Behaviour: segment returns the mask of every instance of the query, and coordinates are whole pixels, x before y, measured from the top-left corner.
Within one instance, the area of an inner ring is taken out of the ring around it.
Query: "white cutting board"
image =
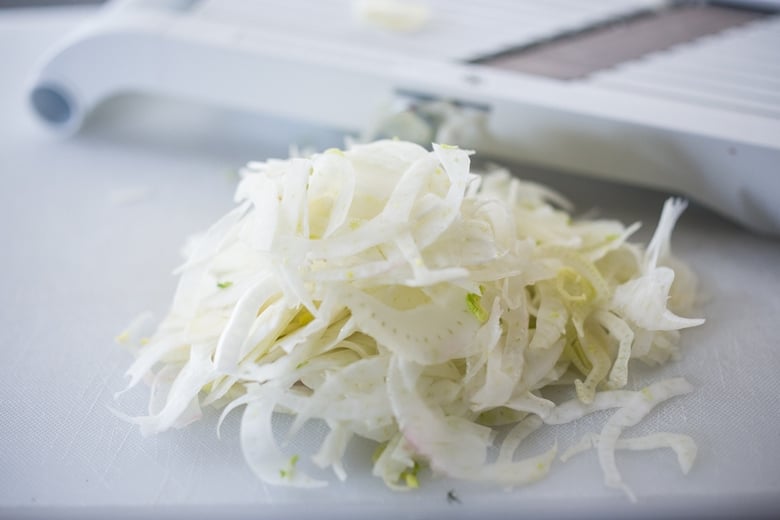
[[[766,514],[780,506],[780,414],[777,410],[780,367],[780,241],[754,236],[701,208],[691,207],[684,217],[672,244],[677,254],[689,261],[701,275],[706,299],[701,309],[708,324],[683,335],[683,359],[659,369],[641,370],[635,385],[665,376],[684,375],[696,385],[695,393],[666,404],[630,433],[668,430],[689,434],[699,442],[699,458],[690,475],[682,477],[671,452],[618,454],[618,465],[640,499],[636,506],[603,485],[594,452],[555,466],[548,480],[514,492],[444,480],[424,481],[421,491],[396,494],[368,475],[369,444],[358,444],[348,462],[349,480],[317,491],[280,489],[259,484],[244,465],[238,446],[236,414],[226,420],[221,441],[215,437],[215,413],[189,428],[146,439],[110,413],[110,406],[141,413],[147,396],[143,387],[115,402],[112,395],[124,386],[122,374],[131,358],[113,343],[113,337],[141,310],[163,314],[176,283],[170,272],[179,262],[178,251],[187,235],[203,228],[231,207],[235,179],[231,172],[248,160],[286,156],[289,143],[320,147],[342,144],[339,134],[286,121],[219,111],[172,100],[122,98],[105,104],[79,135],[62,141],[37,126],[25,107],[25,80],[46,47],[89,14],[89,9],[0,10],[0,267],[4,275],[0,297],[0,517],[214,517],[226,512],[243,517],[367,517],[409,518],[495,516],[510,517],[733,516],[739,513]],[[638,237],[647,240],[664,198],[662,194],[548,173],[524,172],[561,190],[583,211],[595,208],[602,215],[646,223]],[[557,440],[561,449],[598,427],[604,416],[535,437],[530,448],[540,450]],[[322,431],[312,427],[296,448],[305,451]],[[461,502],[446,500],[451,489]]]

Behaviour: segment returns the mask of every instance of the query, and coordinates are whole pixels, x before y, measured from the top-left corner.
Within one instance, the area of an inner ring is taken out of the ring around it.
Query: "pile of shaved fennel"
[[[248,164],[236,192],[237,207],[191,241],[171,310],[150,338],[137,342],[136,358],[129,370],[130,388],[143,380],[152,386],[148,416],[130,418],[147,434],[183,426],[201,417],[201,407],[213,405],[227,412],[243,405],[240,439],[246,462],[263,482],[302,486],[323,485],[296,466],[297,454],[283,453],[271,427],[274,412],[293,414],[291,435],[310,419],[322,419],[330,429],[312,463],[346,477],[341,460],[355,435],[378,442],[372,472],[394,488],[417,487],[417,469],[425,465],[438,475],[510,486],[526,484],[545,476],[556,454],[556,447],[530,458],[515,461],[515,450],[531,432],[546,424],[563,424],[601,410],[613,410],[600,431],[568,449],[563,458],[595,446],[607,486],[625,489],[614,459],[617,449],[673,448],[686,472],[697,450],[688,436],[665,433],[630,439],[621,438],[622,430],[637,423],[659,403],[692,390],[684,379],[665,379],[638,391],[625,390],[630,358],[658,364],[676,355],[679,330],[704,322],[676,315],[690,306],[695,291],[693,274],[669,252],[670,233],[686,204],[670,198],[664,206],[656,232],[646,249],[626,241],[639,225],[627,227],[612,220],[571,220],[567,200],[542,186],[518,180],[502,169],[481,175],[470,172],[469,151],[438,144],[430,151],[409,142],[386,140],[299,158]],[[573,387],[575,398],[557,405],[541,393],[550,385]],[[130,328],[121,339],[136,342],[136,330]],[[498,427],[509,431],[496,437]]]

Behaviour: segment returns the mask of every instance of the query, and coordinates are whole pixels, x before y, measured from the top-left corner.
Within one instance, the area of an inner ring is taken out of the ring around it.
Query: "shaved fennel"
[[[613,410],[602,430],[565,452],[565,458],[595,444],[607,485],[628,491],[615,464],[616,449],[675,448],[687,472],[696,450],[689,438],[668,433],[622,440],[622,430],[640,421],[655,405],[692,389],[682,378],[657,382],[642,390],[627,390],[631,358],[653,363],[676,356],[678,329],[699,325],[703,320],[680,317],[691,298],[677,287],[693,288],[692,272],[670,254],[670,236],[685,203],[670,198],[647,250],[628,241],[636,227],[609,220],[571,219],[566,199],[544,187],[519,180],[500,169],[479,176],[470,170],[470,152],[438,144],[431,151],[403,141],[379,141],[294,159],[248,164],[236,194],[238,206],[190,243],[171,310],[151,337],[137,345],[137,358],[128,371],[131,386],[143,380],[152,385],[149,415],[132,419],[148,434],[196,421],[207,404],[229,411],[243,407],[240,441],[249,468],[266,483],[299,486],[324,485],[298,465],[298,455],[284,452],[274,437],[272,422],[275,412],[293,414],[292,433],[299,431],[309,419],[322,419],[331,429],[311,462],[347,479],[342,461],[351,440],[359,436],[379,443],[372,472],[395,490],[419,486],[418,468],[427,466],[437,474],[510,486],[526,484],[544,477],[555,460],[556,445],[527,459],[515,460],[515,450],[529,434],[547,424],[564,424],[598,411]],[[548,385],[568,385],[577,397],[558,404],[544,396]],[[498,456],[488,456],[500,426],[510,429],[498,444]],[[119,335],[126,344],[135,334]]]

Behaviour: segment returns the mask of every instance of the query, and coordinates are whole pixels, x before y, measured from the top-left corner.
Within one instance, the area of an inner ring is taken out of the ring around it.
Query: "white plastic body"
[[[67,132],[77,130],[86,114],[101,101],[115,94],[130,91],[167,94],[239,109],[272,113],[354,131],[365,128],[400,90],[485,106],[486,131],[477,142],[467,143],[484,155],[530,163],[661,189],[691,198],[759,232],[780,236],[780,119],[604,88],[587,82],[562,82],[470,64],[420,58],[381,56],[368,49],[334,49],[258,33],[202,20],[184,20],[175,12],[115,8],[107,10],[51,52],[31,85],[34,109],[49,125]]]

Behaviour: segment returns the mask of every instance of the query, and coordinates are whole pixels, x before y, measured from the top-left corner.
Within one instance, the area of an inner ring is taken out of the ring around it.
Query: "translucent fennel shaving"
[[[495,482],[506,487],[542,479],[556,459],[556,444],[528,459],[516,460],[515,451],[528,435],[547,424],[565,424],[595,412],[611,410],[602,430],[569,449],[564,458],[595,445],[607,486],[627,490],[615,463],[616,449],[675,448],[686,472],[696,451],[688,437],[662,433],[635,439],[621,439],[623,429],[637,423],[661,402],[692,390],[684,379],[661,380],[641,390],[628,390],[630,358],[657,364],[677,355],[678,330],[704,322],[684,317],[694,283],[690,270],[670,253],[670,235],[686,203],[672,198],[665,203],[656,232],[646,249],[627,241],[638,226],[607,220],[571,219],[566,199],[544,187],[516,179],[502,169],[478,176],[470,170],[469,151],[437,144],[431,151],[404,141],[379,141],[299,158],[248,164],[236,193],[237,207],[189,243],[171,310],[151,337],[136,346],[137,358],[128,371],[131,386],[143,380],[152,386],[148,416],[132,418],[147,435],[198,420],[203,406],[243,410],[240,440],[249,467],[266,483],[304,486],[325,484],[297,466],[298,454],[283,452],[273,435],[272,418],[278,412],[293,414],[292,432],[298,432],[309,419],[322,419],[331,429],[311,462],[347,479],[342,461],[352,439],[362,437],[378,442],[372,472],[396,490],[417,487],[420,466],[453,478]],[[557,404],[544,395],[548,385],[569,385],[576,398]],[[119,336],[124,343],[136,335],[131,330]]]

